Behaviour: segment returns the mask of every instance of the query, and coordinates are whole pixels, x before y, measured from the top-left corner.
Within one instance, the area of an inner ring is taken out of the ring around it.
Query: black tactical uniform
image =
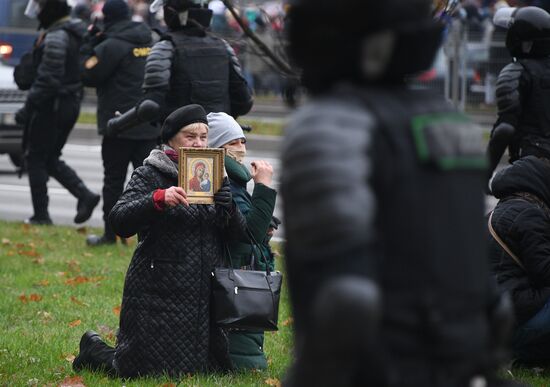
[[[486,253],[483,186],[486,162],[483,153],[482,131],[435,94],[410,90],[401,82],[404,76],[428,67],[439,44],[442,29],[430,17],[430,0],[349,1],[340,7],[329,1],[302,0],[289,11],[290,53],[303,70],[303,82],[313,94],[313,100],[292,118],[282,152],[283,171],[281,189],[284,199],[287,230],[286,264],[296,329],[296,361],[285,383],[290,386],[467,386],[477,378],[487,379],[496,363],[499,331],[490,325],[501,305],[499,296],[491,290]],[[332,33],[324,35],[325,22],[334,20]],[[361,9],[369,6],[367,21]]]
[[[510,26],[507,33],[506,44],[508,50],[515,60],[502,69],[498,78],[496,92],[498,111],[498,118],[493,129],[488,149],[491,163],[490,173],[497,166],[506,147],[509,149],[510,162],[527,155],[550,158],[550,112],[547,107],[550,102],[550,14],[538,7],[526,7],[517,9],[501,9],[495,16],[495,23]]]
[[[147,59],[143,88],[146,94],[145,99],[151,99],[162,106],[162,119],[179,107],[193,103],[200,104],[207,112],[224,112],[235,117],[249,113],[253,103],[251,92],[241,72],[240,64],[233,50],[224,40],[215,37],[206,32],[204,25],[208,26],[210,22],[211,12],[206,9],[192,7],[189,9],[184,0],[168,0],[164,6],[164,17],[169,29],[160,41],[154,45],[151,53]],[[187,13],[189,19],[186,24],[181,23],[178,15]]]
[[[38,18],[45,30],[36,41],[32,54],[32,64],[24,68],[19,67],[16,71],[25,78],[31,80],[30,85],[19,84],[24,88],[30,87],[25,105],[16,116],[17,121],[26,126],[25,141],[25,150],[34,214],[28,221],[37,224],[51,224],[48,208],[47,181],[51,175],[74,196],[78,198],[76,223],[82,223],[90,217],[94,208],[99,201],[99,196],[91,192],[73,170],[60,159],[62,149],[78,117],[82,95],[79,66],[79,48],[84,29],[82,22],[70,20],[68,16],[70,9],[64,1],[56,0],[40,1]]]
[[[122,193],[129,163],[131,162],[134,168],[141,166],[144,160],[156,145],[159,134],[158,128],[148,122],[142,123],[126,131],[110,135],[106,133],[107,121],[115,116],[116,111],[124,112],[134,106],[142,97],[141,87],[146,59],[150,52],[152,43],[151,31],[145,24],[130,21],[129,8],[124,0],[110,0],[105,3],[103,10],[105,17],[105,27],[103,32],[89,36],[81,48],[82,78],[86,86],[96,87],[98,99],[97,117],[99,134],[103,135],[102,152],[104,171],[103,200],[103,211],[105,223],[105,231],[102,237],[90,235],[86,241],[92,245],[116,242],[116,237],[107,220],[109,213]]]

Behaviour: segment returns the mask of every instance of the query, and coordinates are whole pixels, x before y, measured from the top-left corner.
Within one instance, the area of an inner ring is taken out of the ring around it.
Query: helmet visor
[[[505,7],[498,9],[495,13],[493,20],[494,25],[500,27],[508,29],[513,22],[513,18],[517,8],[513,7]]]
[[[151,4],[149,8],[149,9],[151,13],[155,13],[157,12],[165,5],[166,1],[167,0],[154,0]]]
[[[26,16],[33,19],[36,19],[41,9],[40,5],[39,5],[38,1],[34,0],[29,0],[25,9],[24,14]]]

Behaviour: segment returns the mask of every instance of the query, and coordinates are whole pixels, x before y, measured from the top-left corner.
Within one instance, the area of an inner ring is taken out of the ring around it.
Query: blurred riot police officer
[[[97,245],[115,243],[116,237],[107,220],[110,211],[122,193],[129,163],[135,168],[142,165],[143,161],[156,145],[159,132],[156,127],[146,122],[120,133],[109,133],[106,129],[108,120],[115,116],[115,111],[126,111],[135,105],[142,97],[141,89],[146,59],[151,50],[152,40],[151,30],[143,23],[130,21],[130,10],[125,0],[107,0],[103,7],[103,30],[99,30],[97,26],[92,25],[81,48],[82,75],[84,84],[96,88],[98,99],[97,113],[99,134],[103,136],[102,153],[104,172],[103,201],[103,210],[105,225],[103,236],[90,235],[87,239],[88,245]]]
[[[43,31],[35,43],[33,51],[15,70],[14,77],[20,88],[29,90],[25,105],[16,115],[16,120],[26,128],[24,142],[34,215],[26,221],[35,224],[51,224],[48,207],[47,181],[51,175],[74,196],[78,199],[75,223],[81,223],[89,219],[100,198],[97,194],[91,192],[73,170],[60,159],[62,149],[78,117],[82,95],[82,86],[79,69],[79,48],[85,27],[80,21],[70,19],[69,15],[70,9],[65,0],[30,0],[25,11],[25,15],[32,18],[37,18]]]
[[[500,8],[494,18],[495,25],[508,28],[506,36],[506,46],[514,61],[503,68],[497,80],[496,97],[498,109],[498,119],[494,126],[488,148],[490,163],[490,174],[495,170],[507,146],[509,151],[510,162],[527,155],[550,158],[550,111],[547,107],[550,103],[550,14],[539,7],[525,7],[521,8]]]
[[[142,102],[134,109],[136,117],[144,101],[153,101],[161,107],[157,118],[161,122],[166,116],[179,107],[190,104],[200,104],[207,112],[224,112],[235,117],[249,113],[253,103],[251,91],[243,76],[239,62],[233,50],[226,41],[211,35],[206,31],[211,22],[212,11],[207,8],[204,0],[155,0],[150,7],[153,13],[163,8],[165,23],[169,29],[153,47],[146,64],[143,88],[145,95]],[[131,114],[127,114],[129,119],[136,118]]]
[[[486,252],[483,190],[486,167],[482,130],[433,92],[408,89],[403,78],[429,67],[440,44],[443,29],[431,16],[431,0],[340,0],[295,0],[288,14],[289,54],[303,71],[303,82],[313,99],[294,116],[287,129],[282,155],[282,188],[286,225],[286,265],[295,321],[296,359],[285,383],[289,386],[448,386],[496,385],[492,373],[504,352],[502,343],[509,325],[507,304],[490,283]]]

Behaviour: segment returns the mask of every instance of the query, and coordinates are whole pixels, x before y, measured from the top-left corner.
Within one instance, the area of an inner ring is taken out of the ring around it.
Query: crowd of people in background
[[[235,18],[221,0],[214,0],[207,5],[213,12],[212,24],[210,28],[212,33],[223,38],[229,42],[235,51],[243,68],[243,73],[248,83],[257,95],[280,95],[288,80],[268,61],[263,53],[249,40],[243,37],[244,32]],[[251,4],[245,7],[239,7],[242,11],[241,18],[254,33],[277,55],[283,57],[285,56],[282,39],[285,13],[282,1],[269,1],[259,5]],[[149,8],[149,3],[144,0],[129,0],[128,5],[131,11],[131,21],[144,22],[154,29],[165,30],[166,26],[164,22],[162,9],[153,14]],[[87,0],[78,0],[73,9],[73,16],[81,19],[87,23],[91,23],[95,20],[101,20],[103,16],[101,11],[105,1]]]

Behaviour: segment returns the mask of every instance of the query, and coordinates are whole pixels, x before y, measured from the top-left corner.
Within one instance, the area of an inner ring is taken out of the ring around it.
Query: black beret
[[[208,124],[206,113],[203,107],[197,104],[190,104],[177,109],[166,118],[163,124],[161,134],[161,140],[165,144],[181,130],[185,126],[195,123],[201,123]]]

